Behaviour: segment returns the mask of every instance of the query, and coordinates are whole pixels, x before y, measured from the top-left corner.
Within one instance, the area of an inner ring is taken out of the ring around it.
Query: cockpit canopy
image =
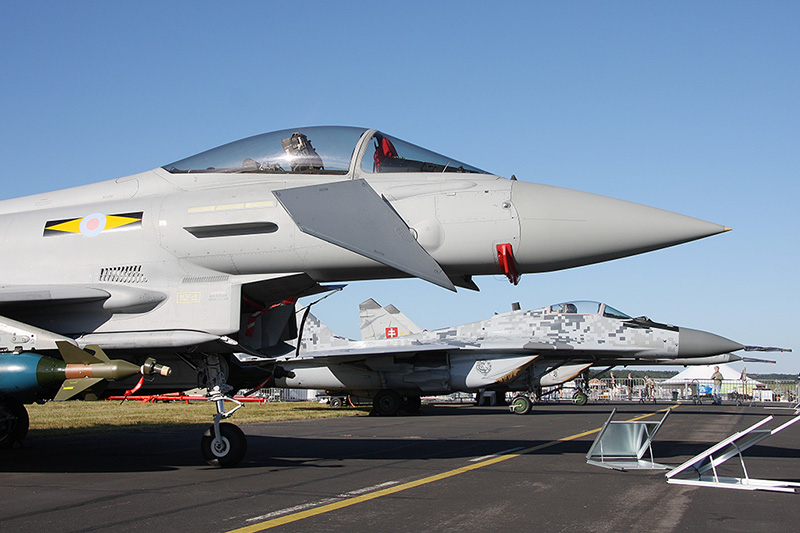
[[[354,127],[326,126],[289,129],[258,135],[230,143],[166,165],[162,168],[172,173],[269,173],[348,174],[355,154],[363,152],[362,160],[354,164],[364,173],[440,172],[486,173],[479,169],[377,131]]]
[[[592,301],[570,301],[549,306],[549,313],[560,314],[600,314],[605,317],[609,318],[624,319],[633,319],[630,316],[617,310],[612,307],[600,302]]]

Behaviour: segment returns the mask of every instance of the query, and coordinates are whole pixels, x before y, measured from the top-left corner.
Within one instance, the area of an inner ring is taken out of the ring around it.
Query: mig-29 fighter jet
[[[311,127],[284,130],[247,138],[138,174],[103,182],[0,202],[0,242],[7,256],[17,258],[0,264],[0,446],[8,446],[25,435],[28,420],[23,401],[69,398],[82,387],[67,389],[43,375],[45,368],[58,368],[66,383],[69,364],[97,365],[120,359],[134,364],[122,374],[154,372],[151,356],[171,369],[170,381],[189,381],[208,389],[219,410],[201,445],[208,462],[229,466],[240,460],[247,445],[243,433],[231,424],[219,424],[233,412],[224,410],[231,390],[259,384],[279,376],[268,368],[244,368],[232,354],[251,354],[259,358],[279,356],[294,349],[286,342],[296,338],[295,300],[331,289],[325,283],[414,276],[453,291],[456,286],[477,290],[473,276],[503,273],[515,284],[521,274],[558,270],[610,260],[679,244],[726,231],[723,226],[670,212],[597,195],[500,177],[372,129],[349,127]],[[83,357],[65,356],[66,344],[89,349]],[[101,382],[90,387],[95,396]]]
[[[362,336],[371,340],[353,341],[337,336],[313,315],[306,317],[297,354],[281,357],[274,363],[283,370],[276,383],[280,387],[321,389],[373,398],[374,412],[379,415],[395,415],[402,409],[413,412],[419,408],[420,396],[486,390],[528,392],[565,383],[593,366],[642,365],[670,364],[675,365],[707,364],[742,360],[732,351],[792,351],[784,348],[748,346],[708,332],[656,322],[646,317],[634,318],[606,304],[592,301],[573,301],[527,311],[518,308],[482,321],[424,332],[393,306],[382,308],[372,299],[361,304]],[[521,395],[512,402],[513,412],[524,414],[530,411],[532,405],[529,396]]]

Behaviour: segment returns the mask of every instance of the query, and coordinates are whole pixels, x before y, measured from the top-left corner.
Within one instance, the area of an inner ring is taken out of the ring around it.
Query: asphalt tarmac
[[[0,531],[116,531],[176,531],[213,532],[238,530],[311,531],[471,531],[489,528],[508,531],[728,531],[757,532],[794,531],[800,522],[799,494],[667,485],[663,471],[613,471],[586,464],[585,455],[613,407],[618,408],[617,420],[653,415],[643,420],[658,420],[668,405],[613,404],[541,404],[526,416],[512,415],[504,407],[426,406],[420,415],[384,418],[366,416],[244,425],[249,447],[245,460],[235,469],[215,469],[202,464],[199,448],[200,432],[192,429],[171,429],[29,440],[27,447],[0,453]],[[673,410],[654,441],[655,462],[676,465],[734,433],[771,414],[777,418],[767,427],[789,420],[792,412],[746,407],[683,404]],[[800,422],[744,452],[749,477],[800,482]],[[720,468],[723,474],[742,476],[736,457]]]

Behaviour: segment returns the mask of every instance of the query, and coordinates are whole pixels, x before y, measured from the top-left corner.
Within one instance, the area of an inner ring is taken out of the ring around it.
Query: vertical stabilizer
[[[359,304],[361,323],[361,340],[378,340],[418,333],[424,331],[393,305],[381,307],[373,298]]]
[[[337,335],[314,315],[309,313],[302,328],[302,332],[300,340],[300,348],[299,355],[314,351],[337,349],[348,347],[353,342],[346,338]],[[298,313],[298,321],[301,319],[302,313]]]

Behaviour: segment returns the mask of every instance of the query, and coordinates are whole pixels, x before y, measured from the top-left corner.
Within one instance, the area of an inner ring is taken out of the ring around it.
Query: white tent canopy
[[[740,380],[743,373],[735,369],[726,364],[720,364],[718,365],[706,365],[690,366],[675,376],[660,383],[660,385],[680,385],[690,383],[695,380],[700,381],[710,381],[714,372],[714,367],[718,366],[724,380]],[[762,385],[762,383],[749,377],[746,377],[746,383],[750,385]]]

